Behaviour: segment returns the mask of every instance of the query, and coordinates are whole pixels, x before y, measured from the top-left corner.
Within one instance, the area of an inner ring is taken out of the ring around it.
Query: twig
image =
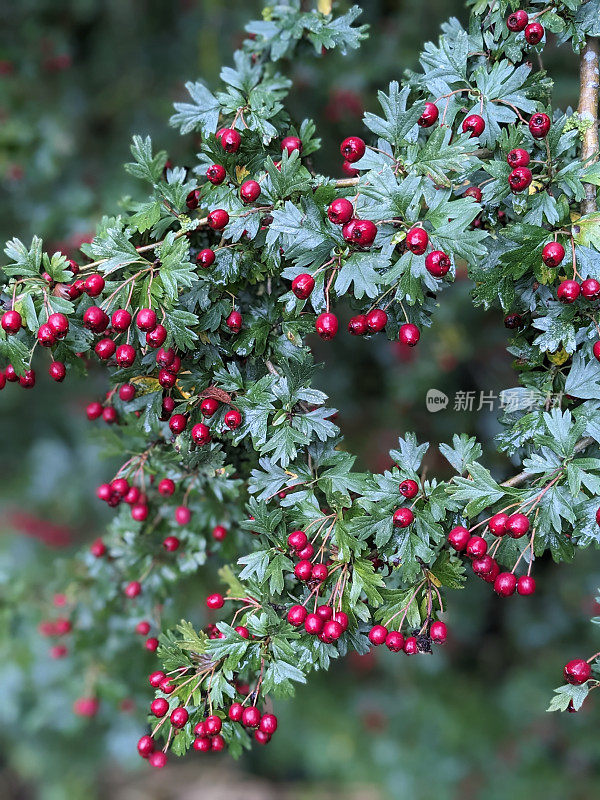
[[[597,161],[600,148],[598,130],[599,68],[600,38],[589,38],[581,54],[580,65],[580,96],[578,108],[578,115],[581,120],[589,124],[583,135],[583,139],[581,156],[583,161]],[[597,187],[591,184],[584,184],[586,198],[581,202],[581,211],[583,215],[593,213],[597,210],[596,196]]]

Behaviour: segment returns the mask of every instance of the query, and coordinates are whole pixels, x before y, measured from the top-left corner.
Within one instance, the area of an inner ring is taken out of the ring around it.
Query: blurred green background
[[[154,662],[144,651],[113,667],[138,685],[139,696],[82,727],[71,711],[73,693],[64,664],[47,659],[48,642],[37,635],[36,624],[49,612],[64,562],[78,545],[100,534],[107,518],[94,496],[94,487],[112,474],[110,461],[103,458],[101,437],[94,437],[84,419],[83,406],[105,388],[101,372],[57,386],[43,372],[33,393],[7,386],[0,402],[0,798],[134,798],[353,798],[357,800],[487,798],[592,798],[600,794],[596,732],[600,711],[594,697],[578,715],[549,715],[544,712],[567,659],[598,651],[598,632],[589,622],[600,577],[599,554],[582,551],[572,566],[536,563],[537,594],[531,598],[496,599],[483,583],[470,581],[466,590],[449,595],[449,642],[433,656],[411,659],[386,652],[334,664],[329,674],[317,674],[293,701],[278,704],[280,730],[267,749],[256,748],[240,762],[194,757],[151,775],[134,752],[147,695],[144,676]],[[260,13],[260,3],[247,0],[22,0],[0,4],[0,238],[43,236],[49,246],[71,251],[90,234],[101,214],[117,211],[120,196],[139,192],[122,169],[132,133],[147,133],[179,163],[191,163],[194,137],[181,138],[167,124],[172,102],[183,96],[183,81],[201,76],[213,87],[239,42],[245,22]],[[451,401],[456,391],[495,391],[514,385],[501,315],[473,310],[464,276],[442,297],[439,312],[415,352],[377,338],[362,342],[344,335],[326,347],[316,346],[318,358],[325,362],[321,383],[341,412],[339,423],[361,464],[379,470],[388,466],[387,451],[407,429],[434,443],[449,440],[455,430],[476,434],[492,453],[497,414],[454,412]],[[335,55],[285,67],[295,80],[290,106],[295,116],[316,118],[325,146],[315,160],[317,168],[340,163],[335,150],[343,136],[361,132],[361,114],[376,105],[376,90],[417,64],[418,50],[448,16],[468,17],[460,0],[373,0],[363,3],[372,38],[350,59]],[[543,56],[556,81],[556,103],[565,107],[577,103],[576,62],[571,52],[548,49]],[[425,394],[432,386],[451,396],[449,410],[434,415],[425,410]],[[192,614],[207,584],[202,574],[186,597],[179,597],[180,614]],[[444,461],[429,459],[429,474],[445,473]],[[510,473],[510,464],[498,455],[495,464],[499,476]]]

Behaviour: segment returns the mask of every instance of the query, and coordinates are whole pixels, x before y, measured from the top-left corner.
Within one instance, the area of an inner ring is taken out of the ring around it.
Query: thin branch
[[[500,485],[504,487],[511,488],[519,486],[535,476],[535,474],[524,471],[505,481]],[[596,442],[595,438],[589,437],[585,437],[577,442],[574,449],[574,454],[580,453]]]
[[[600,149],[598,127],[599,79],[599,68],[600,38],[589,38],[581,54],[580,65],[580,96],[578,108],[578,114],[581,121],[588,124],[583,135],[582,151],[581,155],[583,161],[597,161]],[[597,209],[596,195],[597,187],[591,184],[584,184],[586,197],[581,204],[581,214],[587,214],[594,213]]]

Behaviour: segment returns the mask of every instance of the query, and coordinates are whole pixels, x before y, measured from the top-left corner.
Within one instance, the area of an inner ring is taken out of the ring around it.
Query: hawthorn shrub
[[[366,35],[357,7],[336,17],[326,1],[313,8],[295,1],[264,10],[214,92],[200,82],[188,83],[189,102],[177,103],[171,123],[198,145],[192,168],[174,164],[146,138],[134,137],[128,172],[151,186],[145,201],[124,200],[121,216],[105,218],[77,261],[13,239],[6,246],[0,350],[5,365],[0,382],[33,389],[44,356],[51,379],[61,382],[94,358],[107,363],[111,389],[86,409],[123,462],[113,478],[97,488],[98,499],[117,511],[109,531],[73,563],[68,592],[54,601],[62,611],[40,625],[40,634],[53,637],[52,656],[71,658],[83,689],[73,711],[88,718],[114,696],[109,661],[128,657],[134,630],[159,660],[148,680],[155,693],[138,751],[156,768],[188,750],[239,752],[253,743],[266,745],[278,728],[271,703],[338,657],[380,646],[405,655],[427,654],[445,642],[447,590],[460,589],[472,571],[502,598],[535,593],[534,564],[547,551],[559,562],[600,541],[600,430],[595,419],[600,399],[600,331],[596,314],[600,291],[600,217],[597,210],[599,0],[546,3],[472,2],[468,32],[453,18],[421,56],[421,70],[379,92],[380,114],[365,113],[363,130],[350,132],[339,147],[343,179],[314,173],[310,157],[320,147],[314,122],[293,123],[284,106],[291,81],[277,68],[280,60],[355,49]],[[467,264],[477,306],[503,308],[520,385],[503,392],[503,429],[496,444],[520,471],[500,484],[482,462],[484,448],[472,437],[460,433],[438,449],[456,474],[447,482],[426,476],[421,464],[429,446],[406,433],[389,455],[396,466],[380,474],[357,472],[324,394],[313,386],[316,367],[306,337],[387,336],[417,350],[457,266]],[[229,560],[205,603],[214,620],[201,631],[185,621],[166,627],[186,609],[165,604],[216,548]],[[581,55],[581,90],[578,111],[554,111],[541,57],[547,35]],[[550,709],[577,710],[600,681],[600,658],[584,655],[567,663]],[[353,310],[347,332],[340,330],[337,310],[345,303]],[[103,627],[108,634],[99,651],[94,634]]]

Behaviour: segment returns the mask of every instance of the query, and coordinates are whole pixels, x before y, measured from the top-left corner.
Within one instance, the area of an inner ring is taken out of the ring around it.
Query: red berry
[[[257,200],[261,193],[261,186],[256,180],[248,180],[243,183],[240,188],[240,197],[244,203],[251,203]]]
[[[475,558],[472,563],[473,571],[477,576],[483,577],[488,575],[492,572],[494,564],[494,560],[489,555],[485,555],[479,558]]]
[[[177,523],[182,526],[186,525],[190,522],[191,516],[191,512],[189,508],[185,506],[178,506],[175,511],[175,518]]]
[[[53,361],[50,365],[49,370],[49,374],[51,378],[57,382],[62,382],[66,375],[66,367],[64,363],[57,361]]]
[[[500,597],[508,597],[514,593],[517,585],[517,580],[514,574],[509,572],[504,572],[498,574],[494,581],[494,590]]]
[[[507,155],[507,162],[511,168],[526,167],[530,164],[530,156],[528,152],[521,148],[517,148],[510,151]]]
[[[479,115],[473,114],[468,116],[463,120],[462,127],[462,132],[469,132],[472,138],[480,136],[483,132],[485,128],[485,120]]]
[[[165,716],[169,708],[169,702],[164,698],[157,698],[152,701],[150,707],[151,713],[160,718],[161,717]]]
[[[25,371],[25,373],[18,378],[19,384],[21,386],[24,388],[31,388],[35,386],[36,378],[35,371],[31,369]],[[104,417],[104,411],[103,414]]]
[[[207,736],[212,736],[216,735],[220,733],[222,728],[222,721],[220,717],[216,715],[211,715],[205,720],[204,725]]]
[[[230,314],[226,320],[226,325],[232,332],[237,333],[239,332],[242,326],[242,317],[239,311],[233,310]]]
[[[260,744],[264,745],[268,744],[271,739],[271,735],[267,734],[260,730],[254,730],[254,739]]]
[[[84,291],[91,297],[95,297],[101,294],[105,287],[105,280],[100,274],[93,274],[88,276],[84,283]]]
[[[289,546],[294,549],[299,550],[306,546],[308,542],[308,538],[305,532],[300,530],[298,530],[289,534],[287,541]]]
[[[517,590],[518,594],[524,596],[528,596],[534,594],[536,587],[535,579],[528,575],[523,575],[518,578],[517,585]]]
[[[409,499],[413,499],[417,495],[419,488],[417,482],[411,479],[406,479],[399,484],[399,491],[405,498]]]
[[[600,341],[598,341],[594,343],[593,348],[593,353],[595,357],[599,362],[600,360]]]
[[[353,218],[342,227],[342,234],[345,240],[353,244],[356,244],[362,247],[368,247],[374,242],[377,232],[377,226],[370,220]]]
[[[161,324],[157,324],[154,329],[146,334],[146,342],[148,346],[154,349],[161,348],[167,337],[167,329]]]
[[[425,260],[425,266],[428,272],[435,277],[440,278],[445,276],[449,271],[451,267],[451,260],[445,252],[436,249],[428,254]]]
[[[133,384],[127,383],[122,385],[119,389],[119,396],[122,401],[127,402],[131,401],[135,396],[136,392],[136,388]]]
[[[358,169],[354,168],[350,162],[345,160],[342,165],[342,171],[349,177],[355,177],[360,174]]]
[[[99,538],[94,541],[90,547],[90,551],[94,557],[99,558],[105,555],[107,551],[106,544]]]
[[[403,344],[412,347],[416,346],[420,338],[420,333],[419,329],[416,325],[409,323],[401,325],[399,332],[399,341]]]
[[[436,621],[431,624],[429,632],[430,638],[435,642],[441,644],[445,642],[447,637],[447,629],[446,624],[440,621]]]
[[[398,631],[390,631],[387,635],[385,639],[385,643],[388,648],[391,652],[399,652],[403,650],[404,644],[404,636]]]
[[[545,265],[549,267],[556,267],[561,263],[565,256],[565,249],[560,242],[554,241],[555,242],[550,242],[545,245],[542,252],[542,259]]]
[[[428,245],[429,239],[428,233],[424,228],[418,227],[414,227],[407,232],[406,239],[406,243],[408,248],[413,254],[418,255],[424,254]]]
[[[370,332],[376,333],[382,331],[385,327],[387,325],[388,317],[387,313],[382,309],[377,308],[367,312],[366,319],[367,327]]]
[[[217,410],[218,410],[219,404],[217,400],[208,396],[207,398],[203,399],[200,405],[200,408],[202,415],[208,418],[212,417]]]
[[[333,618],[333,608],[329,605],[326,604],[318,606],[316,612],[321,618],[325,622]]]
[[[37,332],[37,337],[39,344],[45,347],[51,347],[56,344],[57,338],[51,326],[46,323],[40,326]]]
[[[242,416],[240,412],[236,409],[233,408],[226,412],[224,418],[224,422],[227,427],[232,430],[236,430],[241,425],[242,421]]]
[[[213,610],[217,610],[223,607],[224,603],[224,597],[219,593],[215,593],[210,595],[206,598],[206,604],[209,609]]]
[[[352,203],[347,198],[337,198],[329,205],[327,213],[329,220],[334,224],[341,225],[345,224],[352,218],[354,211]]]
[[[465,549],[471,537],[469,532],[464,526],[457,526],[451,530],[448,536],[448,542],[455,550],[460,551]]]
[[[151,627],[148,621],[143,620],[138,622],[134,629],[136,633],[144,636],[149,633]]]
[[[157,650],[159,643],[158,639],[155,637],[149,637],[145,643],[145,647],[148,651],[153,652]]]
[[[560,283],[557,292],[557,296],[560,301],[567,304],[571,304],[576,300],[580,293],[581,288],[578,282],[574,280],[565,280]]]
[[[248,628],[240,625],[241,626],[236,626],[234,629],[241,637],[245,639],[249,639],[250,634]]]
[[[214,185],[220,185],[224,180],[226,176],[226,170],[222,165],[214,164],[209,166],[207,170],[206,175],[210,183]]]
[[[343,631],[347,631],[349,624],[349,619],[347,614],[343,611],[339,611],[334,614],[333,619],[341,625]]]
[[[151,673],[148,679],[150,683],[154,688],[158,688],[160,684],[166,677],[165,673],[161,671],[156,671]]]
[[[227,535],[227,531],[225,527],[220,525],[218,525],[213,528],[212,533],[212,537],[217,541],[223,541]]]
[[[321,582],[325,581],[328,577],[328,570],[325,564],[314,564],[312,570],[312,578],[317,581]]]
[[[549,132],[551,125],[551,121],[547,114],[543,113],[536,113],[531,118],[529,122],[529,129],[532,135],[536,139],[540,139],[545,137]]]
[[[211,747],[211,739],[205,736],[194,739],[193,746],[194,750],[201,752],[206,752],[210,751]]]
[[[418,654],[418,645],[416,637],[412,636],[405,639],[403,650],[408,655]]]
[[[181,414],[175,414],[170,418],[169,423],[169,427],[173,434],[177,435],[184,431],[186,427],[187,423],[187,419],[185,415]]]
[[[519,538],[525,535],[529,530],[530,525],[528,517],[521,513],[516,513],[511,515],[510,515],[505,525],[506,533],[513,538]]]
[[[526,167],[518,167],[511,172],[508,178],[509,186],[514,193],[519,193],[528,188],[532,181],[532,174],[530,169]]]
[[[225,228],[229,222],[229,215],[227,211],[223,209],[215,209],[208,214],[207,221],[210,228],[214,230],[221,230]]]
[[[233,703],[230,707],[228,712],[228,716],[230,720],[235,721],[240,721],[242,718],[244,707],[239,703]]]
[[[411,509],[402,507],[403,508],[399,508],[394,512],[392,520],[395,527],[404,528],[408,527],[414,520],[414,514]]]
[[[307,612],[304,606],[298,605],[293,605],[288,611],[286,616],[287,620],[292,626],[297,627],[301,626],[304,622],[307,616]]]
[[[198,207],[200,199],[200,189],[192,189],[188,194],[186,198],[186,205],[189,210],[194,210]]]
[[[491,517],[488,524],[490,530],[493,534],[497,536],[503,536],[506,532],[506,524],[509,518],[507,514],[503,512],[500,512]]]
[[[313,567],[310,561],[305,560],[301,560],[296,564],[294,569],[294,573],[297,579],[301,581],[308,581],[312,577]]]
[[[69,327],[69,321],[65,314],[59,313],[51,313],[48,318],[48,324],[57,338],[63,338],[68,333]]]
[[[564,677],[567,682],[574,685],[580,685],[586,682],[591,677],[591,668],[589,663],[582,659],[574,659],[566,664],[563,671]]]
[[[276,732],[278,724],[277,718],[274,714],[266,713],[261,718],[259,726],[259,730],[266,734],[271,736]]]
[[[84,326],[94,332],[99,333],[103,331],[108,327],[109,319],[107,314],[100,308],[96,306],[90,306],[84,313],[83,318]]]
[[[163,548],[168,552],[174,552],[179,548],[180,544],[180,540],[175,536],[170,535],[165,538],[163,542]]]
[[[302,152],[303,147],[301,139],[295,136],[287,136],[282,139],[280,146],[282,153],[284,150],[291,156],[294,151]]]
[[[143,735],[138,741],[137,747],[139,755],[146,758],[154,752],[154,742],[151,736],[147,735]]]
[[[169,389],[176,385],[177,377],[175,373],[167,369],[162,368],[159,372],[158,377],[158,381],[161,386],[165,389]]]
[[[120,367],[125,368],[132,366],[135,361],[136,353],[135,349],[132,345],[124,344],[116,347],[115,358],[117,363]]]
[[[525,27],[525,31],[524,35],[527,42],[531,45],[536,45],[540,43],[543,38],[545,32],[543,27],[539,22],[534,22],[529,24]]]
[[[147,517],[149,512],[147,504],[138,503],[133,505],[131,509],[131,514],[132,518],[136,521],[144,521]]]
[[[170,716],[170,721],[173,727],[180,729],[184,727],[187,722],[189,718],[189,714],[185,708],[180,706],[173,710]]]
[[[143,308],[139,310],[136,319],[136,325],[141,331],[150,332],[156,328],[158,322],[156,312],[150,308]]]
[[[226,152],[232,154],[238,152],[241,142],[241,136],[239,132],[230,128],[225,128],[219,132],[219,140],[221,145]]]
[[[485,555],[487,551],[487,543],[482,537],[474,535],[469,538],[466,547],[466,555],[472,558],[479,558]]]
[[[370,629],[368,636],[369,640],[373,645],[378,646],[382,644],[386,641],[388,634],[387,628],[382,625],[375,625]]]
[[[318,635],[322,632],[324,625],[324,621],[319,615],[315,613],[307,614],[304,624],[305,630],[308,634],[313,635]]]
[[[600,282],[592,278],[588,278],[582,282],[581,287],[581,291],[584,297],[589,300],[597,300],[600,296]]]
[[[292,293],[299,299],[304,300],[308,298],[314,289],[315,283],[314,279],[309,273],[302,273],[294,278],[292,282]]]
[[[343,632],[343,629],[339,622],[332,619],[325,622],[320,637],[323,642],[327,643],[331,643],[339,639]]]
[[[2,316],[0,323],[5,332],[9,335],[15,334],[20,330],[22,323],[22,318],[19,312],[12,310],[10,310],[5,312]]]
[[[359,137],[352,136],[345,139],[340,146],[340,151],[342,155],[347,162],[354,163],[359,160],[364,156],[366,148],[365,142]]]
[[[125,588],[125,594],[128,598],[132,599],[140,595],[142,589],[141,584],[137,581],[131,581]]]
[[[368,332],[368,328],[367,319],[366,315],[361,314],[351,318],[348,324],[348,329],[351,334],[360,336],[365,334]]]
[[[215,261],[215,252],[210,248],[204,248],[197,254],[196,259],[197,262],[201,267],[206,268],[210,267]]]
[[[528,15],[526,11],[519,9],[508,16],[506,22],[508,29],[512,32],[519,32],[524,30],[528,23]]]
[[[319,315],[316,320],[315,325],[316,330],[320,338],[326,341],[333,339],[337,333],[338,329],[338,321],[336,315],[330,312],[326,312]]]
[[[161,751],[156,751],[151,754],[148,758],[148,762],[153,768],[157,768],[159,769],[164,768],[167,762],[167,757],[165,753]]]
[[[255,728],[259,726],[261,717],[260,711],[254,706],[251,706],[244,708],[241,719],[243,726],[248,727]]]
[[[96,354],[99,358],[103,360],[107,360],[112,357],[116,350],[116,345],[114,341],[107,337],[98,341],[94,349]]]
[[[439,116],[439,111],[436,105],[430,102],[426,102],[424,111],[418,120],[418,125],[424,128],[428,128],[434,125]]]
[[[194,443],[201,446],[211,443],[211,437],[210,430],[206,424],[202,423],[198,423],[194,425],[191,431],[191,436]]]

